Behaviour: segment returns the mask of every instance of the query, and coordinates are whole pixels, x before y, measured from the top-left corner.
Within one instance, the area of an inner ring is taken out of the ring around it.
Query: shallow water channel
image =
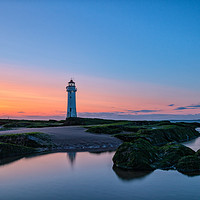
[[[115,152],[97,153],[82,152],[76,153],[71,152],[69,153],[57,153],[49,154],[26,158],[7,160],[0,167],[0,199],[11,200],[19,199],[22,200],[37,200],[52,199],[61,200],[65,199],[70,200],[102,200],[111,199],[120,200],[124,199],[129,200],[157,199],[162,200],[176,199],[178,200],[199,199],[200,195],[200,191],[199,187],[200,181],[200,176],[189,177],[175,171],[168,171],[156,170],[153,172],[136,172],[124,171],[112,168],[112,158]],[[200,138],[197,139],[186,144],[196,149],[198,143],[200,146]]]

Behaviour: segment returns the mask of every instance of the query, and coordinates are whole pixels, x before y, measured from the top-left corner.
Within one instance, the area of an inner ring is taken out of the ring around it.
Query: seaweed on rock
[[[180,159],[184,156],[194,155],[196,153],[192,149],[181,144],[175,143],[169,143],[159,148],[159,158],[157,164],[157,168],[162,169],[176,169],[176,165]]]
[[[29,147],[38,148],[47,147],[51,147],[53,145],[52,143],[49,135],[44,133],[36,132],[30,132],[32,133],[28,133],[12,134],[0,135],[0,142],[14,144]]]
[[[127,142],[134,142],[134,140],[136,140],[140,138],[144,139],[148,141],[154,145],[161,146],[166,144],[170,142],[183,142],[188,141],[199,136],[200,136],[200,133],[193,128],[194,127],[189,127],[187,126],[185,127],[177,125],[165,125],[163,126],[159,126],[153,129],[141,129],[137,132],[136,133],[124,134],[116,134],[115,137]]]
[[[191,155],[189,156],[185,156],[180,159],[177,164],[176,168],[179,172],[190,175],[197,175],[197,172],[199,176],[200,172],[200,158],[196,155]]]
[[[113,158],[114,165],[120,168],[126,169],[143,170],[154,170],[155,168],[152,164],[154,163],[157,158],[157,151],[158,153],[157,147],[156,147],[152,145],[147,141],[140,139],[139,139],[132,143],[126,142],[121,145],[120,146],[117,150]]]
[[[0,141],[0,158],[2,158],[14,156],[25,155],[30,154],[36,152],[37,152],[37,150],[33,148],[23,146],[19,145],[5,143],[1,143]]]
[[[34,132],[30,133],[14,134],[0,135],[0,158],[25,155],[31,154],[39,151],[39,148],[42,148],[44,150],[48,150],[55,146],[54,145],[51,140],[50,136],[47,134],[37,132]]]
[[[200,172],[200,158],[197,153],[188,147],[181,144],[175,143],[169,143],[165,145],[160,147],[153,145],[148,141],[141,139],[139,139],[133,142],[125,142],[121,145],[120,145],[115,154],[113,158],[114,166],[123,169],[130,170],[139,170],[150,171],[156,169],[166,169],[164,170],[172,169],[176,169],[183,173],[189,173]]]

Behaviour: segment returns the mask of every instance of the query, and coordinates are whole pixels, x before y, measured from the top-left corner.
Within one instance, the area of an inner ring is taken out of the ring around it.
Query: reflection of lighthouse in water
[[[67,152],[67,155],[69,160],[72,166],[74,164],[76,156],[76,152]]]

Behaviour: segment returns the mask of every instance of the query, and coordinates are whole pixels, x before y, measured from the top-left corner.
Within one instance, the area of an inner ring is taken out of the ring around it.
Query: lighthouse
[[[77,89],[75,85],[75,82],[71,79],[68,83],[68,87],[67,85],[66,90],[68,93],[68,101],[67,114],[67,118],[73,117],[77,117],[76,108],[76,93]]]

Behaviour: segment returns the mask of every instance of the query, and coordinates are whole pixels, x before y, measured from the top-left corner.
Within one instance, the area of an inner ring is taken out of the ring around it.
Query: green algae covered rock
[[[200,148],[198,151],[197,149],[196,155],[199,156],[200,156]]]
[[[185,174],[200,173],[200,158],[197,156],[195,155],[191,155],[193,156],[185,156],[183,157],[179,160],[177,165],[176,168],[178,171]]]
[[[188,147],[185,146],[181,144],[175,143],[169,143],[161,147],[158,147],[153,145],[149,142],[143,139],[139,139],[134,142],[126,142],[121,145],[117,150],[113,158],[114,166],[120,168],[124,169],[139,170],[144,170],[165,169],[165,170],[172,169],[176,169],[177,165],[178,165],[180,160],[184,157],[190,156],[194,156],[198,158],[197,153]],[[182,164],[182,166],[184,162],[183,160]]]
[[[124,169],[144,170],[152,170],[156,169],[152,166],[152,164],[157,158],[157,147],[156,147],[152,145],[147,141],[142,139],[139,139],[134,142],[135,143],[126,142],[119,146],[113,158],[114,165],[117,167]]]
[[[135,133],[123,134],[118,134],[114,136],[126,142],[133,142],[138,139],[141,138],[147,140],[152,144],[157,146],[161,146],[171,142],[181,142],[188,141],[199,136],[200,136],[200,133],[193,128],[193,127],[178,125],[164,125],[160,126],[157,126],[153,128],[140,129],[140,130]]]
[[[185,146],[181,144],[169,143],[159,148],[159,158],[157,163],[158,163],[157,167],[161,169],[175,169],[177,164],[179,160],[180,159],[184,156],[194,155],[195,153],[195,151],[194,151],[188,147]]]
[[[28,133],[12,134],[0,135],[0,142],[4,143],[8,143],[23,146],[28,147],[39,148],[46,147],[50,147],[54,144],[52,144],[50,136],[48,134],[37,132],[32,132]]]
[[[144,136],[145,135],[148,140],[154,145],[162,146],[163,145],[170,142],[181,142],[188,141],[198,136],[200,136],[199,132],[194,129],[195,128],[189,127],[185,127],[174,125],[163,125],[165,126],[158,127],[154,129],[150,129],[140,130],[139,133]]]
[[[18,145],[11,144],[5,143],[1,143],[0,141],[0,158],[3,158],[12,156],[25,155],[30,154],[36,152],[36,150],[32,148],[28,147],[26,147]]]
[[[37,152],[42,149],[48,150],[55,146],[51,140],[50,136],[47,134],[36,132],[32,132],[32,133],[12,134],[0,135],[0,158],[10,157],[14,156],[18,156],[27,155],[32,153]]]

